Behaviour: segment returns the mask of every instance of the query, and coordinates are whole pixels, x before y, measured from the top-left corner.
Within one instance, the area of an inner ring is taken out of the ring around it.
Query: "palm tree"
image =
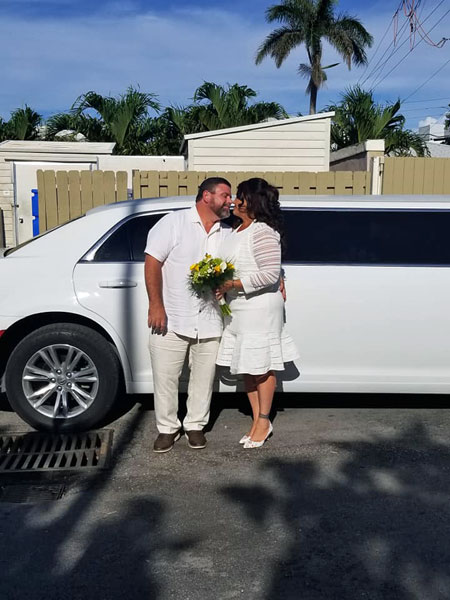
[[[3,121],[3,135],[5,139],[18,140],[33,140],[37,138],[39,133],[39,126],[42,121],[42,116],[26,105],[24,107],[12,111],[10,119],[5,124]]]
[[[278,69],[294,48],[302,44],[305,45],[309,63],[303,63],[299,65],[298,71],[300,75],[309,79],[306,91],[310,96],[310,114],[316,113],[317,95],[318,91],[324,84],[327,79],[326,70],[340,63],[336,63],[326,66],[322,66],[322,40],[327,41],[339,54],[350,69],[352,63],[358,66],[367,64],[365,48],[372,45],[373,39],[358,19],[345,14],[335,16],[334,7],[338,0],[282,0],[280,4],[269,7],[266,12],[266,20],[270,23],[277,21],[282,25],[268,35],[259,48],[256,57],[256,64],[260,64],[265,57],[269,56],[273,58]]]
[[[0,116],[0,142],[5,141],[7,138],[7,134],[6,129],[7,124]]]
[[[256,102],[249,105],[249,100],[254,98],[258,95],[254,90],[245,85],[229,84],[225,87],[211,82],[205,82],[195,91],[192,104],[186,107],[168,106],[159,117],[154,120],[154,135],[152,145],[152,151],[157,154],[178,154],[184,135],[232,127],[258,123],[270,118],[281,119],[289,116],[281,105],[275,102]]]
[[[258,123],[271,118],[279,119],[289,117],[281,105],[275,102],[259,102],[249,105],[247,101],[258,96],[256,92],[247,86],[235,84],[226,87],[210,82],[204,82],[194,93],[194,99],[193,113],[198,120],[200,127],[207,131]]]
[[[77,134],[82,134],[87,141],[94,142],[110,141],[104,126],[103,121],[99,118],[94,117],[90,115],[67,113],[58,113],[48,118],[45,124],[45,136],[46,140],[63,140],[68,141],[77,139]]]
[[[103,125],[101,136],[106,141],[116,141],[115,153],[124,154],[147,154],[149,141],[151,137],[152,127],[152,119],[149,115],[149,108],[158,112],[160,107],[155,94],[141,92],[130,86],[125,93],[116,98],[104,96],[92,91],[83,94],[76,100],[72,108],[72,115],[77,118],[85,117],[85,122],[93,131],[98,133],[95,122],[87,120],[92,117],[88,111],[95,111],[99,116]]]
[[[151,153],[157,155],[178,155],[185,135],[191,133],[197,133],[205,130],[199,121],[195,108],[191,105],[187,107],[180,107],[174,106],[166,107],[164,110],[157,118],[153,119],[152,138],[150,145]]]
[[[385,153],[389,155],[404,156],[410,155],[414,152],[418,156],[425,156],[429,154],[426,144],[422,137],[410,130],[404,129],[405,117],[398,113],[401,106],[400,101],[385,106],[375,103],[372,92],[363,90],[359,85],[349,88],[344,92],[340,103],[328,106],[326,110],[335,112],[331,128],[331,144],[333,151],[371,139],[385,139]]]

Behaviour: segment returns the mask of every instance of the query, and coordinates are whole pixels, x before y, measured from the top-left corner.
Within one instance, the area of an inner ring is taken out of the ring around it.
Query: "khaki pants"
[[[200,340],[181,336],[173,332],[169,332],[163,336],[150,333],[149,344],[153,375],[155,412],[157,429],[161,433],[176,433],[181,427],[181,423],[178,418],[178,392],[179,380],[187,353],[189,353],[189,363],[190,373],[188,389],[187,413],[182,425],[186,431],[193,430],[202,430],[209,420],[211,398],[216,367],[215,363],[219,346],[220,338],[211,338]]]

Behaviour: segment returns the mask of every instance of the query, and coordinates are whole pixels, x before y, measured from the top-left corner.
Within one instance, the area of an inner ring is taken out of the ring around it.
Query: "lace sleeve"
[[[264,224],[260,224],[260,226],[255,228],[252,238],[253,248],[252,246],[253,253],[258,269],[257,271],[241,278],[241,281],[245,294],[252,293],[273,285],[279,281],[281,269],[281,255],[280,238],[279,234],[270,227]]]

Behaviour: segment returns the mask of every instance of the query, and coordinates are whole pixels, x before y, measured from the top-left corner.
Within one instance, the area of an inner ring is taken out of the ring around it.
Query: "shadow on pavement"
[[[260,462],[260,481],[275,481],[272,485],[227,486],[222,491],[225,497],[240,507],[251,531],[257,529],[267,533],[267,543],[270,544],[270,528],[274,521],[279,523],[286,540],[281,554],[271,567],[261,599],[306,600],[355,600],[365,598],[372,600],[441,600],[450,598],[450,545],[448,525],[450,518],[450,446],[432,440],[423,425],[416,424],[392,437],[372,437],[371,441],[325,442],[323,450],[329,458],[334,454],[338,457],[331,466],[329,460],[321,465],[317,461],[270,458]]]
[[[13,412],[13,410],[10,405],[6,395],[5,393],[0,393],[0,412]]]
[[[342,409],[349,408],[377,408],[381,409],[392,408],[418,409],[423,408],[450,408],[450,396],[445,394],[368,394],[356,393],[352,394],[344,393],[276,393],[272,411],[272,419],[276,418],[277,413],[289,408],[315,408],[319,409],[324,408]],[[128,394],[122,392],[110,413],[98,424],[98,428],[109,426],[122,417],[131,412],[134,407],[138,404],[141,411],[154,411],[153,394]],[[210,420],[205,430],[207,432],[213,430],[214,426],[222,411],[226,409],[235,409],[250,417],[251,411],[245,392],[227,393],[221,393],[215,392],[212,399]],[[0,393],[0,412],[13,412],[5,393]],[[186,412],[186,394],[180,391],[180,418],[182,419]]]
[[[106,471],[94,471],[92,475],[54,472],[50,478],[30,477],[31,481],[52,482],[71,482],[77,489],[60,501],[18,505],[0,504],[0,538],[2,542],[0,565],[2,576],[1,597],[7,600],[47,600],[104,598],[110,600],[136,598],[154,600],[165,598],[153,573],[158,570],[158,562],[173,560],[174,556],[197,543],[195,539],[169,539],[166,535],[164,503],[148,494],[132,496],[120,509],[108,513],[103,509],[110,493],[109,486],[122,455],[127,452],[141,426],[142,412],[138,410],[115,443],[111,468]],[[8,478],[0,477],[0,486],[15,479],[10,474]],[[20,474],[16,482],[20,483],[27,479],[27,474]]]

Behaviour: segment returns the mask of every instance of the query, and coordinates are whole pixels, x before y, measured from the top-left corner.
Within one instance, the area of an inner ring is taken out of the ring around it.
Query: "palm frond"
[[[282,0],[280,4],[271,6],[266,11],[266,19],[268,23],[276,21],[292,26],[293,23],[306,22],[310,22],[314,19],[315,13],[315,8],[314,1],[310,0]]]
[[[23,140],[31,140],[37,138],[37,129],[42,120],[42,116],[25,104],[25,108],[20,108],[13,111],[9,120],[7,123],[7,134],[10,139]]]
[[[7,140],[7,122],[5,122],[0,116],[0,142]]]
[[[366,47],[371,47],[373,43],[373,38],[365,29],[358,19],[353,18],[343,15],[333,22],[330,26],[325,36],[329,42],[343,58],[347,64],[349,70],[352,62],[358,66],[367,64],[367,56],[365,50]]]
[[[290,53],[294,49],[305,41],[305,36],[301,30],[295,30],[285,27],[280,27],[269,34],[262,44],[258,48],[255,60],[255,64],[260,64],[265,57],[270,56],[275,62],[278,69]]]
[[[225,89],[221,86],[212,82],[203,81],[205,82],[195,90],[193,98],[194,102],[198,102],[202,100],[207,100],[211,101],[212,97],[216,97],[221,94]]]
[[[347,89],[342,95],[341,100],[337,105],[328,106],[326,110],[331,110],[335,112],[332,122],[331,131],[331,144],[333,150],[341,148],[371,139],[385,139],[385,150],[386,154],[406,156],[414,153],[418,156],[427,156],[428,148],[421,137],[408,129],[404,129],[405,117],[399,113],[401,106],[400,100],[392,104],[382,105],[375,103],[372,92],[363,90],[359,85]]]
[[[58,113],[49,117],[46,121],[46,139],[53,140],[56,134],[64,130],[73,130],[74,116],[69,113]]]
[[[254,124],[262,122],[268,119],[285,119],[289,116],[285,109],[278,103],[274,102],[258,102],[248,108],[248,124]]]
[[[322,25],[326,27],[329,23],[333,22],[334,18],[334,7],[337,3],[336,0],[318,0],[315,9],[315,20],[318,25]]]
[[[297,71],[299,75],[307,79],[310,79],[312,75],[312,68],[310,65],[303,63],[302,62],[299,66]]]
[[[430,153],[425,141],[420,135],[410,130],[401,130],[399,129],[392,132],[386,137],[385,141],[386,145],[385,150],[386,154],[396,156],[417,156],[419,157],[430,156]]]

